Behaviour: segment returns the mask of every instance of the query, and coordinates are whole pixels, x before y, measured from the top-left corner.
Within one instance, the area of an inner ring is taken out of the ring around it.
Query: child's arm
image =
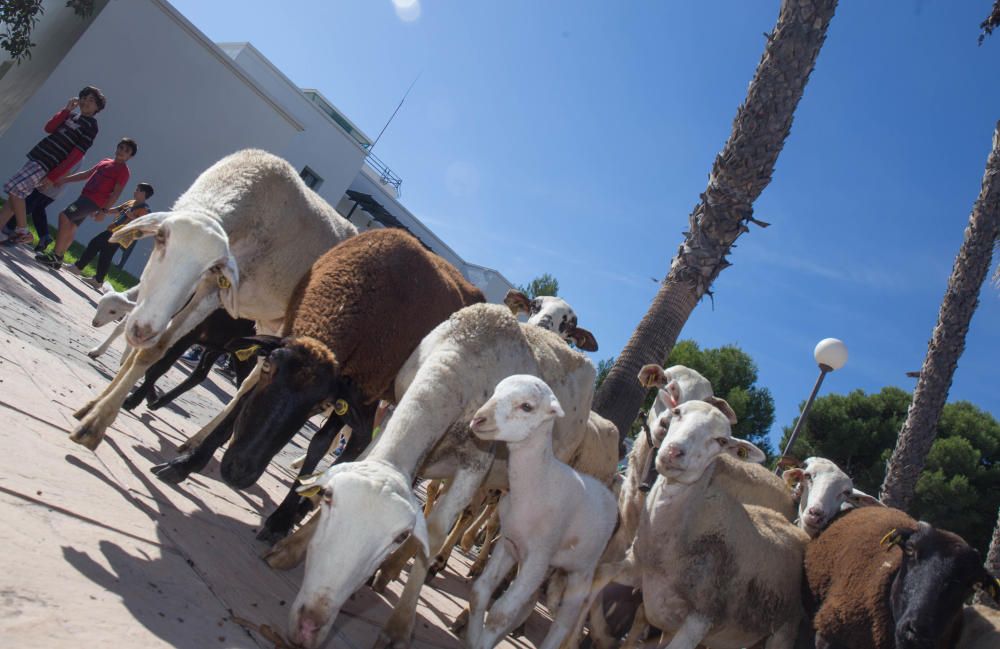
[[[97,164],[95,166],[87,170],[79,172],[75,174],[64,176],[61,180],[57,181],[59,185],[69,182],[77,182],[88,179],[97,169]],[[117,193],[114,197],[117,198]]]
[[[119,182],[115,186],[114,190],[108,202],[109,207],[99,210],[95,215],[95,221],[102,221],[107,213],[111,212],[114,208],[111,207],[118,198],[124,188],[124,184]]]
[[[72,110],[78,106],[79,102],[78,98],[71,98],[67,103],[64,109],[60,111],[47,122],[44,128],[47,133],[54,133],[59,126],[68,118]]]

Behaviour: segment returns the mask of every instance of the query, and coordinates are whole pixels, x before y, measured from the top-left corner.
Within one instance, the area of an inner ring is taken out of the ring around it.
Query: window
[[[306,165],[300,174],[300,176],[305,183],[310,189],[317,190],[324,180],[310,168]]]

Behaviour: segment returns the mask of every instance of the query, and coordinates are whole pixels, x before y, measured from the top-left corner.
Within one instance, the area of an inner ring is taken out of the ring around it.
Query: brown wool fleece
[[[465,279],[454,266],[425,249],[415,237],[398,228],[367,231],[344,241],[319,258],[300,282],[292,297],[283,330],[290,336],[309,336],[335,356],[343,376],[351,378],[368,403],[383,398],[392,399],[392,383],[400,368],[425,335],[459,309],[485,300],[483,293]]]
[[[889,602],[891,584],[901,565],[901,551],[898,546],[882,547],[879,543],[891,529],[915,531],[918,523],[900,510],[880,507],[865,507],[852,510],[838,518],[807,546],[805,564],[807,584],[819,608],[813,622],[816,632],[836,645],[862,649],[893,649],[895,645],[893,620]]]

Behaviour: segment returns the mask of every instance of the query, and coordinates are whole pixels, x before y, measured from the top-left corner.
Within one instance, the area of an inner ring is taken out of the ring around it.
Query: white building
[[[249,43],[213,43],[165,0],[96,0],[94,15],[82,20],[60,0],[44,0],[45,12],[33,32],[31,58],[19,64],[0,59],[0,183],[23,165],[27,151],[44,136],[43,124],[85,85],[96,85],[108,96],[107,108],[97,116],[101,132],[84,160],[85,167],[113,154],[118,139],[128,136],[136,140],[140,151],[129,163],[132,176],[122,200],[129,197],[136,182],[149,181],[157,191],[150,202],[154,210],[168,208],[202,171],[224,155],[246,147],[262,148],[289,160],[311,187],[362,229],[369,227],[405,227],[428,247],[455,265],[494,302],[500,302],[511,285],[498,271],[467,263],[399,202],[399,178],[368,151],[372,141],[317,90],[299,88]],[[138,276],[152,248],[148,241],[141,241],[125,268]],[[70,184],[49,209],[49,222],[77,195],[83,184]],[[87,220],[76,236],[83,243],[107,225]]]

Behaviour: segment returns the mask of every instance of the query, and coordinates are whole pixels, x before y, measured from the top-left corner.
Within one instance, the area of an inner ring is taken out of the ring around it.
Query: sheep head
[[[801,468],[788,469],[782,473],[782,477],[792,490],[793,496],[798,502],[799,527],[814,539],[841,510],[854,507],[883,505],[879,500],[855,488],[852,479],[832,461],[819,457],[809,457]]]
[[[474,415],[470,425],[472,432],[481,439],[514,442],[522,442],[544,425],[565,414],[561,405],[549,386],[541,379],[528,375],[512,375],[502,380],[496,387],[492,396]]]
[[[142,273],[139,293],[126,332],[128,342],[137,348],[153,347],[175,316],[191,304],[204,299],[217,299],[235,319],[238,315],[239,274],[235,258],[231,255],[227,233],[217,221],[203,214],[188,212],[161,212],[141,217],[115,232],[110,239],[113,243],[154,236],[154,249]]]
[[[313,337],[299,336],[282,339],[272,336],[254,336],[231,341],[226,347],[238,353],[253,353],[261,356],[259,380],[251,392],[244,396],[234,425],[233,440],[224,455],[221,467],[222,478],[234,488],[248,488],[262,475],[271,460],[315,412],[336,404],[332,417],[338,417],[337,423],[351,425],[354,430],[360,430],[362,423],[357,417],[360,398],[351,381],[341,374],[339,365],[332,351],[323,343]]]
[[[388,464],[375,460],[333,466],[318,482],[320,501],[319,518],[307,551],[303,583],[290,610],[289,631],[291,639],[300,646],[311,649],[322,645],[344,603],[375,571],[388,555],[412,534],[425,558],[429,556],[426,524],[420,507],[410,487],[410,479]]]
[[[654,439],[662,438],[655,462],[657,472],[672,481],[688,484],[696,482],[719,454],[726,453],[747,461],[762,463],[766,456],[759,448],[747,441],[732,437],[729,419],[716,405],[703,401],[688,401],[670,410],[657,421],[657,429],[652,431]]]
[[[125,293],[119,293],[112,290],[103,294],[98,303],[97,308],[92,321],[92,327],[101,327],[111,322],[119,319],[127,315],[134,308],[134,303],[130,301]]]
[[[504,301],[513,314],[526,313],[528,317],[527,323],[538,326],[558,334],[570,343],[574,343],[581,350],[593,352],[598,350],[598,343],[591,332],[576,325],[579,321],[574,311],[566,301],[561,298],[553,296],[539,296],[533,299],[528,298],[524,293],[511,289],[506,295]]]

